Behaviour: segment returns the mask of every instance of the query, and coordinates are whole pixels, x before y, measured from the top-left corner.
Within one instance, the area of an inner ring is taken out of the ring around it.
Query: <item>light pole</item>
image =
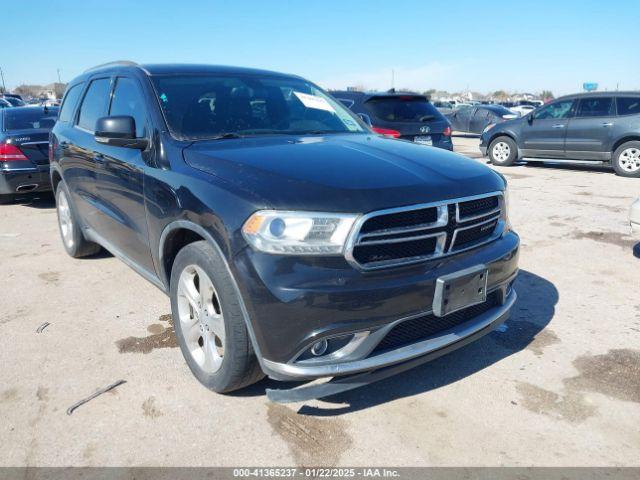
[[[6,88],[4,78],[3,72],[1,66],[0,68],[0,76],[2,80],[3,93],[4,92],[6,92]]]

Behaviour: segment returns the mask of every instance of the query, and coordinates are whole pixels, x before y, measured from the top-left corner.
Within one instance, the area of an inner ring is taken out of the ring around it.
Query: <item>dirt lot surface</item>
[[[628,236],[627,212],[632,200],[640,194],[640,180],[619,178],[608,170],[537,165],[499,169],[511,182],[511,221],[522,238],[521,273],[516,287],[520,298],[506,327],[459,351],[394,378],[325,400],[285,406],[269,403],[263,390],[277,383],[266,380],[236,395],[220,396],[201,387],[189,371],[173,338],[168,298],[118,260],[106,254],[77,261],[66,255],[59,239],[53,201],[45,199],[0,206],[0,270],[2,277],[0,304],[0,445],[0,465],[349,465],[353,466],[500,465],[640,465],[640,260],[632,256],[633,239]],[[78,408],[70,417],[66,412],[69,406],[99,389],[122,378],[126,383]],[[455,139],[457,150],[478,156],[477,139]],[[35,332],[45,321],[51,323],[40,333]]]

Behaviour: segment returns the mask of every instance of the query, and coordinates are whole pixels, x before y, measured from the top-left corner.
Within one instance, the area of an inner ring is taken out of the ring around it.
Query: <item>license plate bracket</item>
[[[424,145],[431,146],[433,145],[433,141],[431,136],[417,136],[415,137],[414,138],[414,142],[420,144]]]
[[[484,265],[479,265],[447,275],[439,277],[436,281],[435,295],[433,301],[433,311],[434,315],[441,317],[462,309],[485,302],[488,276],[488,268]]]

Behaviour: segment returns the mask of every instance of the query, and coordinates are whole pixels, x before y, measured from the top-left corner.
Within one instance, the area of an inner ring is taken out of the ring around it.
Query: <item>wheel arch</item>
[[[200,225],[188,220],[177,220],[172,222],[164,228],[159,241],[159,260],[160,278],[165,286],[167,294],[170,292],[170,282],[171,266],[178,251],[186,245],[195,241],[203,240],[210,244],[217,252],[220,255],[232,281],[233,287],[239,300],[239,303],[254,351],[259,362],[263,370],[265,369],[262,356],[244,299],[228,261],[228,257],[224,252],[219,242],[215,239],[213,235]],[[191,240],[181,244],[176,241],[176,235],[184,235],[183,240]],[[169,262],[168,254],[174,254]],[[173,244],[166,242],[171,242],[173,238]]]
[[[492,142],[499,137],[504,136],[511,138],[515,143],[517,147],[518,146],[518,142],[516,137],[512,132],[506,131],[500,131],[502,132],[497,132],[490,136],[488,141],[487,144],[487,148],[490,148]]]
[[[623,144],[630,141],[640,141],[640,135],[635,134],[630,134],[622,137],[617,140],[616,141],[613,145],[611,151],[613,153]]]
[[[62,181],[62,175],[60,171],[57,168],[53,167],[50,172],[50,176],[52,187],[52,189],[55,196],[58,184]]]

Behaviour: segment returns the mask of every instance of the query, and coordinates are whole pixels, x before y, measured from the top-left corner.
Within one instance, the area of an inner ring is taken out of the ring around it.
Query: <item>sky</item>
[[[0,28],[0,64],[9,90],[22,83],[45,84],[56,81],[58,69],[64,83],[88,68],[109,61],[125,59],[143,63],[202,63],[254,67],[298,74],[330,89],[358,85],[370,89],[389,89],[392,85],[392,70],[395,87],[423,91],[433,88],[452,92],[468,90],[487,92],[498,90],[529,92],[551,91],[556,95],[580,91],[584,82],[597,82],[600,89],[640,89],[640,37],[636,32],[640,17],[640,1],[542,0],[535,1],[399,0],[374,1],[348,0],[228,0],[166,0],[53,0],[3,1],[2,16],[7,19]]]

